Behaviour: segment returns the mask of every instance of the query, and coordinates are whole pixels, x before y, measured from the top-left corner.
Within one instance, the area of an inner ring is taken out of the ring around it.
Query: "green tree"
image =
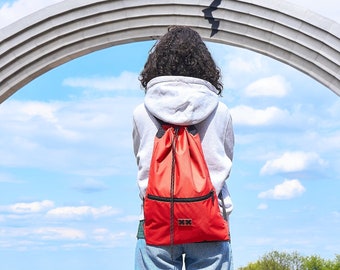
[[[324,270],[325,268],[326,263],[325,260],[318,256],[314,255],[313,256],[309,256],[304,258],[303,261],[303,270]]]
[[[317,255],[310,256],[304,257],[297,252],[289,253],[284,252],[272,251],[262,256],[258,261],[251,263],[244,267],[239,268],[239,270],[340,270],[340,255],[336,255],[335,260],[326,260]]]
[[[303,265],[302,270],[340,270],[340,255],[336,255],[336,257],[334,261],[330,260],[326,260],[317,255],[312,255],[314,256],[308,256],[304,258],[303,259]]]
[[[302,262],[302,258],[298,253],[294,252],[290,254],[285,252],[272,251],[272,252],[267,253],[263,256],[256,262],[255,263],[251,263],[245,267],[239,269],[242,270],[298,270],[301,268]]]

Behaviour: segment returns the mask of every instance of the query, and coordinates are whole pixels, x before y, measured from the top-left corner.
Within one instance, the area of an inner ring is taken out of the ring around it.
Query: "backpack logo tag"
[[[192,219],[178,219],[178,225],[181,226],[192,226]]]

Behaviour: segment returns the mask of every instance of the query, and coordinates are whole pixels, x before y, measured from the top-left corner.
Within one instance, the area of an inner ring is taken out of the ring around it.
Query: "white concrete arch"
[[[145,0],[71,0],[67,0],[41,10],[2,29],[0,33],[0,103],[33,79],[59,65],[91,52],[119,44],[154,39],[164,34],[169,25],[187,25],[197,30],[205,40],[241,47],[269,56],[287,64],[305,73],[340,95],[340,24],[283,0],[183,0],[167,1]]]

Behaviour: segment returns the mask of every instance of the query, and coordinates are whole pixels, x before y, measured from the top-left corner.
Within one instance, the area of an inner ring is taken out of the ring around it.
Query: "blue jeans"
[[[169,246],[155,246],[147,245],[144,239],[138,239],[136,244],[135,261],[135,270],[182,270],[183,264],[185,265],[185,270],[198,270],[202,269],[207,270],[233,270],[232,261],[232,255],[230,243],[226,241],[218,242],[212,242],[194,243]]]

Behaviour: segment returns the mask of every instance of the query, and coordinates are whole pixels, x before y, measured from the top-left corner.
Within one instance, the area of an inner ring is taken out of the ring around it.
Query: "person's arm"
[[[234,134],[232,122],[232,118],[230,117],[228,121],[228,122],[225,134],[224,146],[225,152],[228,157],[232,162],[233,160],[234,146]],[[227,184],[227,180],[230,174],[230,170],[229,173],[223,184],[221,191],[225,209],[228,217],[230,213],[231,213],[233,209],[233,205],[228,188]]]

